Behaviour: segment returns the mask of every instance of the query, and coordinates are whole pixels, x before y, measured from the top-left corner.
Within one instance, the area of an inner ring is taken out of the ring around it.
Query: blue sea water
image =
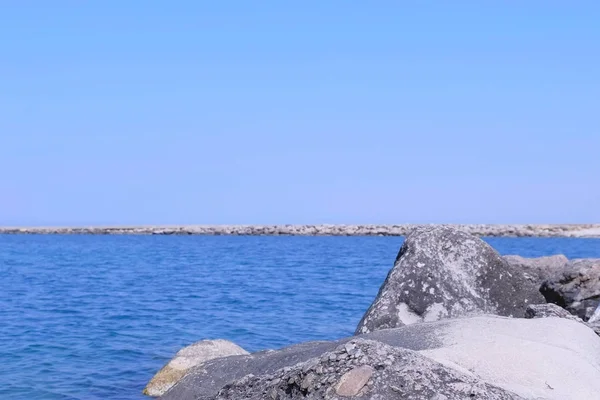
[[[143,399],[141,391],[149,379],[181,347],[203,338],[224,338],[234,341],[250,351],[280,347],[301,341],[338,338],[350,335],[377,292],[395,258],[402,241],[399,237],[258,237],[140,236],[0,236],[0,400],[86,399]],[[538,256],[562,253],[571,258],[600,256],[600,239],[489,238],[489,242],[501,253]]]

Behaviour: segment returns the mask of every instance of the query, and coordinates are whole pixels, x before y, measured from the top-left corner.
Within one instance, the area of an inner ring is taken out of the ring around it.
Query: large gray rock
[[[600,259],[579,259],[570,261],[562,272],[545,281],[541,286],[540,290],[547,302],[556,304],[566,309],[573,314],[581,318],[585,321],[588,321],[600,303]]]
[[[459,230],[449,227],[428,227],[417,229],[407,237],[398,255],[394,266],[388,275],[375,300],[357,327],[356,334],[366,333],[381,329],[393,328],[418,322],[431,321],[477,313],[485,313],[521,317],[527,305],[539,303],[544,301],[538,290],[539,286],[527,279],[522,271],[508,263],[490,246],[480,239]]]
[[[332,342],[307,342],[275,351],[264,351],[245,356],[235,356],[224,359],[215,359],[191,370],[182,380],[160,398],[166,400],[188,400],[212,397],[224,386],[242,378],[249,374],[258,375],[271,374],[280,369],[294,365],[320,355],[335,348],[337,344]]]
[[[560,254],[556,255],[533,258],[527,258],[516,255],[508,255],[503,257],[510,265],[524,273],[526,278],[536,285],[540,285],[549,278],[563,272],[569,261],[566,256]]]
[[[394,347],[379,342],[359,338],[338,347],[317,357],[285,369],[281,369],[272,374],[259,376],[251,375],[224,387],[214,396],[199,398],[199,400],[237,400],[242,399],[253,400],[276,399],[342,399],[346,398],[365,399],[431,399],[458,400],[473,398],[491,400],[515,400],[523,398],[504,389],[493,386],[472,374],[449,367],[411,350]]]
[[[157,397],[162,395],[179,381],[192,368],[212,359],[224,357],[249,354],[246,350],[227,340],[218,339],[216,340],[205,340],[194,343],[178,351],[174,357],[153,377],[144,389],[143,393],[148,396]]]
[[[600,390],[600,339],[584,324],[561,318],[520,319],[491,316],[475,317],[444,320],[379,331],[334,342],[307,343],[280,350],[212,360],[192,369],[185,377],[160,399],[166,400],[283,399],[293,400],[308,399],[369,399],[373,400],[400,399],[526,399],[575,400],[596,398]]]

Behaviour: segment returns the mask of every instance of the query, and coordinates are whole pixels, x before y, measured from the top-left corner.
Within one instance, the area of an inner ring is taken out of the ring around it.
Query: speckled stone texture
[[[553,303],[562,307],[586,321],[588,321],[600,303],[600,259],[576,259],[569,262],[563,270],[547,280],[542,285],[540,290],[548,303]]]
[[[392,347],[380,342],[361,339],[355,339],[318,357],[268,375],[260,376],[249,375],[234,383],[227,385],[214,396],[200,398],[197,400],[261,400],[270,399],[274,400],[295,399],[320,400],[367,399],[375,400],[412,399],[430,400],[435,396],[448,400],[460,400],[472,398],[484,400],[515,400],[523,398],[504,389],[493,386],[470,374],[461,372],[445,366],[411,350]]]
[[[527,305],[545,302],[536,285],[526,277],[523,271],[510,264],[483,240],[457,229],[450,227],[427,227],[417,229],[409,235],[400,250],[394,266],[388,275],[375,300],[357,327],[356,333],[359,334],[421,322],[433,321],[444,318],[452,318],[471,314],[486,313],[507,316],[523,316]]]
[[[508,255],[503,257],[509,264],[518,270],[523,271],[526,277],[533,283],[539,286],[546,280],[564,271],[569,261],[565,255],[559,254],[555,255],[532,258],[527,258],[516,255]]]
[[[225,340],[220,339],[216,340],[205,340],[194,343],[178,351],[174,357],[154,376],[144,389],[143,393],[149,396],[157,397],[163,394],[173,386],[186,374],[188,370],[210,360],[229,356],[250,354],[245,350],[232,342]]]

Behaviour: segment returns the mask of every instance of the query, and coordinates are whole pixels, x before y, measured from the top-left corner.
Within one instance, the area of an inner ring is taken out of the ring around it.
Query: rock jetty
[[[598,260],[569,260],[559,255],[534,259],[511,256],[501,257],[488,245],[477,237],[455,228],[430,226],[417,228],[409,234],[375,300],[359,324],[355,336],[332,341],[311,342],[248,354],[227,341],[227,346],[213,346],[210,341],[200,342],[201,356],[194,359],[193,365],[186,361],[185,371],[166,377],[169,382],[162,381],[161,400],[389,400],[411,399],[420,400],[511,400],[532,399],[569,400],[596,399],[600,390],[600,331],[598,325],[600,296],[595,295],[600,282],[596,277]],[[179,353],[162,371],[177,363],[185,351]],[[208,358],[202,346],[211,345]]]
[[[475,236],[484,237],[600,237],[600,224],[558,225],[488,225],[484,224],[466,225],[416,225],[412,224],[392,225],[336,225],[322,224],[320,225],[197,225],[175,226],[124,226],[102,227],[0,227],[0,234],[83,234],[106,235],[237,235],[266,236],[279,235],[302,236],[405,236],[416,228],[424,226],[449,226]]]

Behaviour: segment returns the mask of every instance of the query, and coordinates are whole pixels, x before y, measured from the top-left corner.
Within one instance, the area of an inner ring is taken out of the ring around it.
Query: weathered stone
[[[586,321],[588,321],[600,303],[600,259],[577,259],[569,262],[564,271],[543,282],[541,286],[540,291],[544,296],[547,302],[556,304],[562,307]]]
[[[422,322],[480,313],[487,313],[508,316],[522,316],[527,305],[543,302],[543,298],[538,291],[538,287],[526,278],[524,273],[507,262],[490,246],[480,239],[451,227],[429,227],[417,229],[407,237],[399,253],[394,266],[388,275],[375,300],[357,327],[357,334]]]
[[[390,346],[380,342],[358,338],[352,340],[365,354],[367,365],[357,366],[351,363],[339,365],[328,357],[320,357],[319,361],[330,372],[314,382],[324,382],[310,387],[297,386],[297,382],[302,378],[303,363],[296,365],[286,372],[282,370],[263,376],[249,375],[222,388],[216,395],[208,397],[199,397],[198,400],[263,400],[266,393],[270,393],[273,399],[306,400],[379,399],[383,400],[418,399],[429,399],[437,394],[444,394],[447,400],[463,400],[476,394],[480,400],[522,400],[520,396],[489,384],[478,378],[432,360],[414,351]],[[332,349],[333,354],[344,350],[344,345]],[[384,362],[389,355],[394,361],[388,364]],[[327,368],[331,364],[337,366]]]
[[[525,273],[525,277],[535,284],[540,285],[549,278],[563,272],[569,260],[563,255],[556,255],[533,258],[527,258],[516,255],[512,255],[504,256],[503,258],[516,269]]]
[[[455,320],[446,320],[437,322],[436,336],[442,338],[443,345],[419,352],[445,365],[453,365],[465,371],[469,371],[484,381],[528,399],[540,399],[571,400],[596,398],[600,389],[600,382],[596,381],[600,375],[600,339],[585,325],[575,321],[552,317],[536,319],[474,317]]]
[[[585,322],[577,316],[572,314],[568,311],[557,305],[552,303],[545,303],[547,304],[532,305],[528,306],[525,314],[525,318],[542,318],[555,317],[569,319],[584,324],[594,331],[600,337],[600,321],[597,320]]]
[[[541,304],[529,305],[526,310],[524,317],[529,319],[534,318],[543,318],[554,317],[570,319],[579,322],[583,323],[584,321],[580,318],[572,314],[568,311],[561,307],[555,304],[549,303]]]
[[[475,398],[480,400],[499,399],[526,399],[569,400],[592,399],[600,392],[600,339],[583,324],[563,318],[524,319],[483,316],[436,321],[380,331],[332,342],[305,343],[280,350],[212,360],[195,368],[160,399],[167,400],[256,400],[273,399],[302,400],[349,399],[336,393],[336,388],[343,375],[363,365],[373,368],[372,376],[353,399],[368,400],[433,399],[460,400]],[[361,359],[339,356],[351,352],[362,353]]]
[[[333,342],[306,342],[275,351],[271,350],[254,353],[249,355],[228,357],[227,359],[217,359],[209,361],[193,369],[176,385],[161,397],[161,399],[174,400],[193,400],[212,397],[224,386],[242,378],[248,374],[261,375],[267,375],[281,369],[284,373],[288,373],[292,366],[322,355],[335,348],[337,344]]]
[[[217,340],[205,340],[197,342],[184,348],[177,352],[173,359],[171,360],[152,378],[143,391],[145,395],[156,397],[162,395],[179,381],[186,374],[188,370],[207,361],[223,357],[247,354],[250,354],[242,348],[233,343],[226,340],[219,339]]]
[[[359,366],[361,367],[356,367],[342,375],[338,383],[335,388],[338,395],[343,396],[356,396],[362,390],[374,373],[374,369],[369,366]]]
[[[591,316],[588,320],[589,323],[594,323],[600,321],[600,304],[595,310]]]

